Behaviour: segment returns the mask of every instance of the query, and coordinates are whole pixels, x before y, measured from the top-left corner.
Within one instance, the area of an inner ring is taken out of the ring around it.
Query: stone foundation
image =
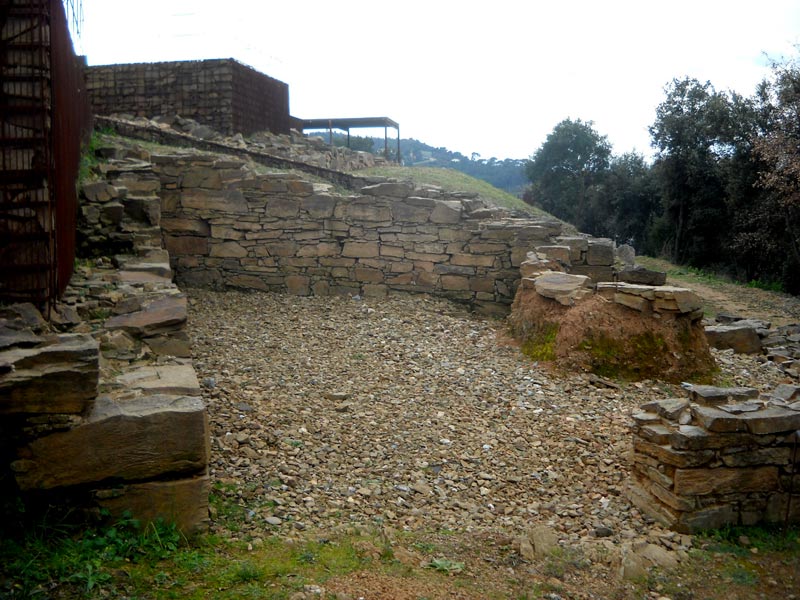
[[[82,250],[110,257],[80,262],[64,295],[46,322],[32,305],[16,305],[0,309],[0,457],[3,461],[0,477],[13,477],[13,485],[27,502],[93,511],[101,507],[117,518],[127,512],[143,524],[159,518],[175,523],[188,536],[207,527],[209,439],[206,411],[191,361],[186,326],[187,312],[186,299],[173,283],[168,253],[160,248],[160,200],[153,194],[159,182],[140,181],[121,190],[100,181],[84,185],[83,194],[93,199],[82,204],[94,224],[81,232]]]
[[[634,504],[664,525],[681,532],[691,532],[730,525],[752,525],[758,523],[800,522],[800,447],[800,403],[797,399],[787,401],[777,397],[757,398],[757,391],[745,388],[715,388],[707,386],[691,386],[688,398],[662,400],[643,405],[640,412],[633,415],[633,469],[628,494]]]

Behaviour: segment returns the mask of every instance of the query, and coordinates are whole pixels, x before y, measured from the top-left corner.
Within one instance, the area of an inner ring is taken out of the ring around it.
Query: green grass
[[[483,181],[452,169],[425,167],[412,167],[386,166],[360,170],[351,174],[358,175],[390,177],[405,181],[411,181],[418,185],[425,184],[438,186],[445,190],[453,192],[467,192],[476,193],[482,198],[498,206],[510,209],[523,211],[533,216],[554,219],[551,215],[526,203],[520,199]]]

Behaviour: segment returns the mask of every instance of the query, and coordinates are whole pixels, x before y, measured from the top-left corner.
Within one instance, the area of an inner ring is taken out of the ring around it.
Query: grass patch
[[[351,174],[362,176],[382,176],[411,181],[418,185],[425,184],[438,186],[445,190],[453,192],[467,192],[476,193],[482,198],[502,207],[513,210],[518,210],[534,216],[555,219],[552,215],[528,204],[509,193],[499,189],[486,182],[452,169],[427,167],[415,167],[383,166],[358,171]]]

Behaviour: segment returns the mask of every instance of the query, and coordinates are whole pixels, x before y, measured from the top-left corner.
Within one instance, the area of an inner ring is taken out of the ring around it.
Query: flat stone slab
[[[544,297],[560,301],[563,299],[568,298],[577,291],[588,286],[589,279],[587,276],[570,274],[564,273],[552,272],[541,275],[534,280],[534,287],[537,293]]]
[[[719,349],[733,349],[735,353],[753,354],[761,352],[762,348],[761,340],[758,331],[759,327],[755,324],[749,321],[737,321],[730,324],[710,326],[705,327],[705,332],[710,346]]]
[[[45,489],[111,480],[138,481],[177,473],[192,474],[204,471],[209,458],[207,416],[202,398],[194,396],[171,396],[155,394],[121,401],[105,396],[98,397],[91,415],[84,423],[68,431],[56,433],[34,440],[18,452],[19,459],[11,465],[20,489],[25,490]]]
[[[666,282],[666,273],[658,271],[651,270],[641,266],[630,267],[620,270],[617,275],[619,280],[623,282],[635,284],[640,284],[652,286],[663,286]]]
[[[191,365],[170,365],[144,366],[125,372],[114,380],[119,384],[128,389],[140,390],[152,394],[177,394],[200,395],[200,386],[195,371]]]
[[[81,414],[96,396],[99,373],[99,344],[90,334],[63,334],[48,338],[45,344],[30,348],[13,348],[0,352],[0,363],[7,365],[0,377],[0,414],[36,414],[40,413]]]
[[[106,321],[104,327],[109,330],[121,329],[139,337],[144,337],[183,327],[187,318],[187,304],[186,297],[182,295],[167,295],[159,298],[147,304],[137,311],[112,317]]]
[[[742,402],[752,399],[757,398],[759,394],[757,389],[746,387],[721,387],[706,385],[692,385],[686,386],[691,400],[700,404],[711,406],[715,406],[726,403],[737,402]]]
[[[710,432],[728,433],[743,432],[760,435],[764,435],[789,432],[800,429],[800,413],[783,407],[769,406],[761,410],[736,414],[732,414],[714,407],[694,405],[692,409],[693,416],[699,421],[704,428]]]

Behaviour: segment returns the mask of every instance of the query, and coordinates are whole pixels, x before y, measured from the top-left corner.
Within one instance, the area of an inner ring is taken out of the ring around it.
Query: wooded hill
[[[456,170],[487,182],[494,186],[515,196],[521,196],[528,182],[524,170],[526,159],[509,159],[499,160],[494,157],[485,160],[475,153],[468,157],[458,152],[451,151],[443,147],[434,147],[413,138],[401,138],[401,157],[403,166],[415,166],[448,168]],[[365,151],[383,155],[385,142],[384,138],[350,136],[350,149]],[[347,145],[347,136],[335,131],[333,137],[334,145],[343,146]],[[389,146],[390,158],[394,159],[396,152],[396,142],[390,139]],[[328,134],[316,132],[310,135],[319,135],[328,141]]]

